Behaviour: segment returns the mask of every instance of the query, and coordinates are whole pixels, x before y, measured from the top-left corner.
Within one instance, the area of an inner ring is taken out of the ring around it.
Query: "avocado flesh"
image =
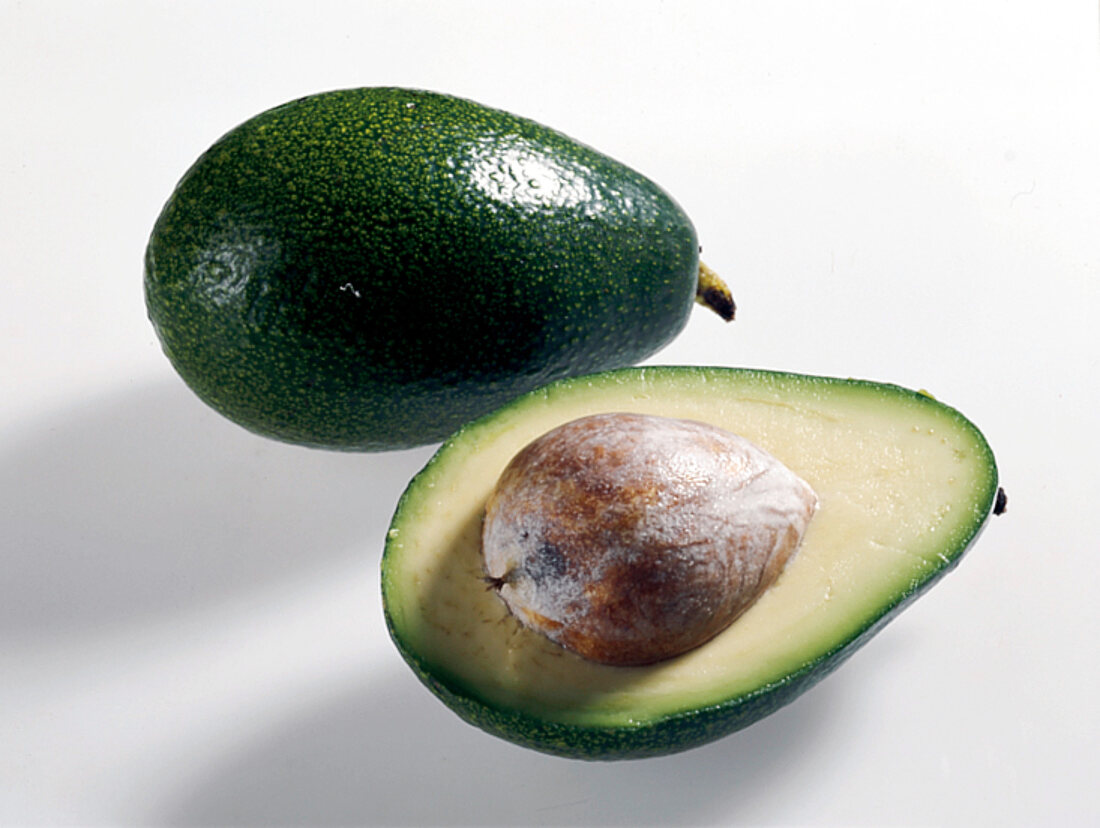
[[[388,624],[399,649],[429,687],[468,721],[521,744],[560,755],[604,759],[654,755],[685,749],[743,727],[783,705],[834,668],[907,603],[956,563],[990,515],[998,487],[993,455],[980,432],[960,414],[923,394],[876,383],[732,369],[667,367],[631,369],[560,382],[526,396],[456,433],[409,486],[393,519],[383,560],[383,596]],[[627,411],[701,420],[740,434],[770,452],[810,484],[821,501],[798,555],[769,590],[722,634],[687,654],[648,667],[622,668],[587,662],[521,626],[485,584],[478,543],[482,510],[501,470],[525,444],[556,426],[589,413]]]
[[[682,329],[695,300],[699,276],[698,243],[692,222],[668,194],[643,175],[544,125],[452,96],[395,87],[337,90],[296,100],[252,117],[214,143],[184,175],[156,221],[145,255],[145,294],[150,319],[173,366],[199,397],[227,417],[259,434],[306,445],[347,450],[386,450],[440,441],[459,426],[528,390],[559,378],[637,363],[662,347]]]

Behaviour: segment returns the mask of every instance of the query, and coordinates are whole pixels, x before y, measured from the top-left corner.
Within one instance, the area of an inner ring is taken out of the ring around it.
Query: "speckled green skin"
[[[354,450],[383,450],[433,442],[518,394],[560,377],[633,364],[657,351],[681,330],[692,306],[698,271],[698,243],[691,222],[667,194],[640,174],[544,126],[458,98],[420,91],[369,87],[305,97],[260,114],[219,139],[186,173],[155,224],[145,258],[147,309],[166,353],[185,381],[211,406],[254,432],[305,445]]]

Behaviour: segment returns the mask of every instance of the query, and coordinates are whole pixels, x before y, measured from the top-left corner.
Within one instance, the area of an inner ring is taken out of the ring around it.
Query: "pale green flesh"
[[[384,596],[394,633],[430,672],[491,706],[528,712],[543,719],[574,724],[616,726],[645,722],[743,696],[784,678],[849,641],[935,571],[947,567],[965,548],[987,517],[997,481],[992,456],[980,434],[956,412],[922,396],[890,386],[721,369],[636,369],[555,385],[459,432],[410,486],[391,528],[384,567]],[[628,411],[700,420],[739,433],[774,455],[813,486],[821,502],[797,556],[772,588],[730,627],[706,644],[678,658],[642,668],[609,667],[585,661],[520,626],[483,579],[479,537],[483,506],[504,466],[524,445],[557,425],[590,413]]]

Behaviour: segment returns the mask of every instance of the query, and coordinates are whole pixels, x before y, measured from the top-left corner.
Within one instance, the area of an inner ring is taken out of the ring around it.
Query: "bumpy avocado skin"
[[[637,363],[678,334],[692,306],[698,271],[698,243],[693,226],[679,206],[654,183],[618,162],[537,123],[454,97],[405,89],[364,87],[309,96],[262,113],[220,138],[185,174],[156,222],[144,259],[147,309],[165,352],[185,381],[212,407],[256,433],[310,446],[355,450],[394,449],[438,441],[462,424],[537,386],[558,378]]]

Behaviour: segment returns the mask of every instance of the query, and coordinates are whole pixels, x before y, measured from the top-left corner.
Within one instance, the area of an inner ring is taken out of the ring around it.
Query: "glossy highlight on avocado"
[[[741,729],[785,705],[827,675],[958,562],[977,537],[998,502],[998,474],[991,449],[977,428],[957,411],[922,393],[880,383],[728,368],[650,367],[625,369],[560,381],[528,394],[454,433],[409,485],[393,517],[382,562],[382,592],[387,625],[399,651],[426,686],[466,721],[514,743],[565,757],[607,760],[661,755],[689,749]],[[820,501],[797,554],[767,591],[726,629],[688,653],[648,666],[618,667],[585,660],[519,624],[486,583],[480,553],[480,533],[486,504],[502,471],[525,445],[562,424],[598,413],[624,411],[697,420],[737,433],[767,451],[810,485]]]
[[[401,88],[360,88],[308,96],[265,111],[225,134],[186,172],[156,222],[144,257],[147,310],[167,356],[188,385],[213,408],[256,433],[315,447],[378,451],[433,442],[521,393],[558,378],[633,364],[660,349],[681,330],[697,297],[729,318],[734,310],[727,290],[699,265],[698,241],[691,221],[667,193],[643,175],[564,135],[527,119],[451,96]]]

